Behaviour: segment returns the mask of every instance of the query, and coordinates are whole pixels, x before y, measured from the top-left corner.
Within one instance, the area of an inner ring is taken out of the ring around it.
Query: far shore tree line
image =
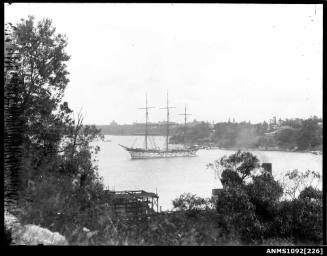
[[[322,119],[316,117],[312,117],[307,119],[294,119],[280,120],[279,125],[270,125],[265,122],[256,124],[252,124],[248,122],[244,122],[238,123],[232,122],[216,123],[211,129],[209,124],[204,122],[186,129],[185,134],[183,128],[179,128],[176,135],[171,138],[171,142],[179,143],[183,143],[185,137],[186,142],[193,144],[208,145],[212,145],[224,148],[249,148],[266,149],[289,150],[297,151],[298,150],[322,150]]]
[[[312,115],[312,117],[305,119],[296,118],[283,120],[281,119],[277,122],[273,123],[261,122],[263,123],[252,124],[249,122],[226,122],[214,123],[196,121],[196,120],[187,124],[186,129],[183,124],[173,123],[170,124],[171,133],[170,143],[181,144],[195,144],[207,146],[215,146],[225,148],[245,148],[270,149],[299,151],[308,150],[322,150],[322,119]],[[145,123],[137,123],[120,125],[113,121],[110,125],[96,125],[103,135],[144,135]],[[148,123],[148,134],[166,136],[166,125],[164,121],[159,123]]]
[[[186,193],[172,202],[175,211],[169,214],[164,212],[153,216],[140,216],[130,219],[120,218],[105,199],[106,193],[102,178],[98,174],[95,156],[100,149],[91,142],[104,138],[97,127],[83,124],[83,115],[79,112],[75,117],[67,102],[62,101],[65,89],[69,82],[66,64],[70,57],[65,51],[67,39],[64,35],[56,33],[51,21],[46,19],[36,22],[34,17],[29,17],[16,24],[6,24],[5,35],[4,134],[5,164],[4,173],[5,211],[15,216],[23,224],[35,224],[65,236],[70,245],[233,245],[256,244],[281,245],[304,244],[322,244],[322,191],[307,181],[321,176],[312,170],[302,174],[295,170],[286,173],[287,182],[283,184],[262,169],[256,156],[248,152],[239,151],[229,156],[225,156],[209,165],[218,175],[223,187],[218,193],[217,200],[205,199]],[[311,138],[312,131],[316,132],[316,122],[304,120],[296,130],[305,137]],[[198,131],[205,131],[206,123],[200,123],[193,137],[202,138]],[[216,123],[213,134],[227,133]],[[11,230],[5,229],[7,243],[12,243]],[[307,139],[305,145],[316,145],[311,139]],[[238,124],[227,123],[232,127]],[[284,198],[285,192],[290,197]]]

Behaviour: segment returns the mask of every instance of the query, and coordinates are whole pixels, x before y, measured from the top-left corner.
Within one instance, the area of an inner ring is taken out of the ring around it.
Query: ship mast
[[[169,109],[172,108],[176,108],[174,107],[169,107],[168,94],[168,89],[167,91],[167,106],[164,108],[160,108],[163,109],[167,109],[167,116],[166,131],[166,151],[168,151],[169,137]]]
[[[146,95],[146,104],[144,108],[138,108],[141,109],[145,109],[146,115],[145,130],[145,150],[147,150],[148,146],[147,140],[148,134],[148,109],[153,108],[155,107],[148,107],[147,93]]]
[[[186,127],[187,119],[187,115],[192,115],[188,113],[187,114],[186,108],[186,104],[185,106],[185,110],[183,114],[178,114],[180,115],[184,115],[184,127],[183,134],[183,138],[184,148],[185,146],[185,141]]]

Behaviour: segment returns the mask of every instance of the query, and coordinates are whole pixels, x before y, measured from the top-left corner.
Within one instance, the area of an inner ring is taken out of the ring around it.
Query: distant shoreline
[[[271,151],[280,152],[297,153],[309,153],[316,154],[312,152],[317,152],[317,155],[321,155],[322,153],[322,151],[318,150],[296,150],[278,149],[269,149],[251,148],[229,148],[219,147],[219,149],[226,150],[236,151],[240,150],[245,151],[245,150],[254,151]]]
[[[322,151],[320,150],[295,150],[279,149],[281,148],[275,149],[269,149],[255,148],[251,148],[233,147],[216,147],[212,148],[208,147],[208,149],[202,148],[205,150],[209,150],[218,149],[223,150],[236,151],[240,150],[245,151],[272,151],[279,152],[298,153],[311,153],[317,155],[322,155]],[[112,136],[143,136],[145,135],[137,134],[105,134],[103,135]],[[166,136],[164,135],[147,135],[150,136]],[[179,143],[175,143],[173,144],[177,144]]]

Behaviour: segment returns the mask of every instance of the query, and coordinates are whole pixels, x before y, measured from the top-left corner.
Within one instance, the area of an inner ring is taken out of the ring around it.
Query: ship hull
[[[146,150],[140,149],[128,148],[124,146],[121,146],[126,149],[125,150],[129,152],[131,159],[144,159],[163,158],[183,157],[195,157],[198,150],[199,149],[179,150],[164,151],[162,150]]]
[[[195,157],[196,155],[196,151],[175,152],[152,152],[139,152],[127,151],[130,153],[131,157],[131,159],[144,159],[159,158],[163,158],[182,157]]]

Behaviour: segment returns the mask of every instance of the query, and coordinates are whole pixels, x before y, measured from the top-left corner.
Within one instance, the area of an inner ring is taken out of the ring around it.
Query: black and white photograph
[[[323,185],[323,4],[250,4],[122,3],[14,3],[4,3],[4,235],[6,245],[109,246],[318,246],[315,254],[322,254],[324,234]]]

